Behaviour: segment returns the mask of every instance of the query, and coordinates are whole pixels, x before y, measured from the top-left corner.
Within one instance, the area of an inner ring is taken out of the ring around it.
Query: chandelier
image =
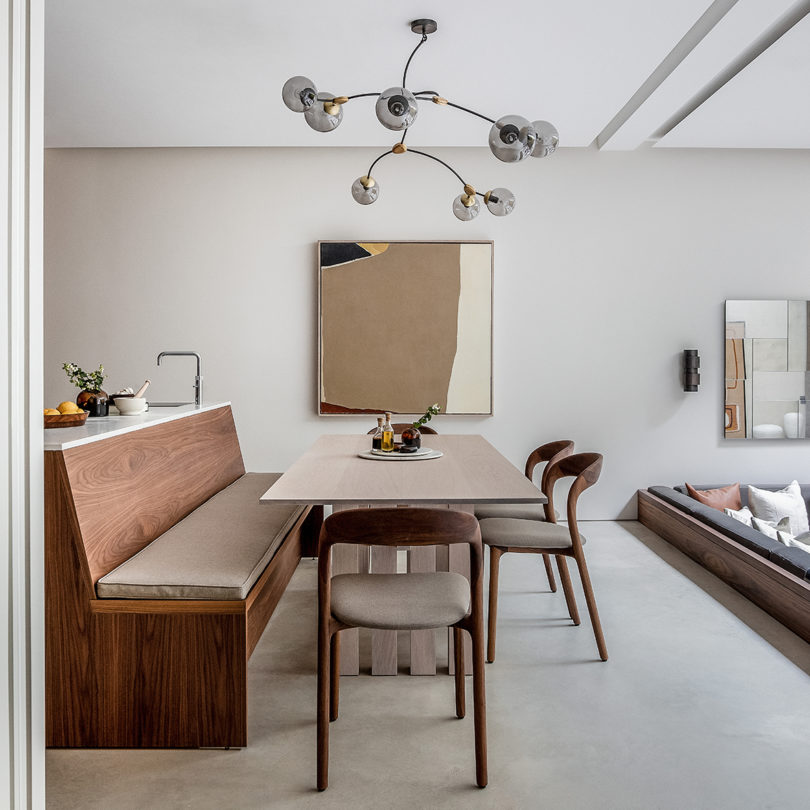
[[[554,153],[560,138],[555,127],[547,121],[531,121],[518,115],[507,115],[496,120],[447,100],[433,90],[411,92],[406,86],[408,69],[415,54],[437,28],[437,23],[430,19],[418,19],[410,23],[411,30],[422,37],[406,62],[401,86],[391,87],[381,92],[362,93],[348,96],[337,96],[327,92],[319,92],[311,80],[302,76],[291,77],[283,86],[282,97],[285,104],[292,112],[302,113],[307,124],[318,132],[331,132],[342,122],[344,105],[355,98],[376,97],[376,115],[380,123],[389,130],[403,133],[399,142],[374,160],[365,174],[354,181],[350,190],[355,201],[364,205],[374,203],[380,195],[380,184],[371,174],[377,163],[388,155],[415,154],[431,159],[452,172],[462,185],[463,191],[453,200],[452,211],[459,220],[468,221],[477,217],[481,209],[479,196],[490,213],[504,217],[515,208],[515,196],[510,190],[500,187],[481,193],[468,183],[449,165],[432,154],[405,146],[405,136],[418,115],[420,101],[429,101],[437,105],[453,107],[490,123],[488,143],[493,155],[505,163],[516,163],[528,157],[544,157]]]

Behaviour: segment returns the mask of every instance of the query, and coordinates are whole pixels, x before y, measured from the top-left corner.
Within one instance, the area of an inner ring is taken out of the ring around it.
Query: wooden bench
[[[247,744],[247,662],[303,553],[313,556],[323,512],[319,507],[287,507],[289,514],[272,517],[257,497],[277,476],[246,476],[230,406],[223,407],[45,454],[46,666],[46,745],[57,747],[241,747]],[[223,531],[223,542],[235,549],[248,540],[246,526],[267,525],[281,536],[267,538],[267,564],[243,598],[203,598],[99,598],[97,582],[150,545],[170,546],[178,534],[188,540],[208,519],[222,522],[223,504],[245,485],[252,491],[239,497],[251,520],[230,521],[235,527]]]
[[[806,641],[810,642],[810,582],[795,575],[726,535],[669,503],[648,490],[638,490],[638,509],[639,521],[749,599]]]

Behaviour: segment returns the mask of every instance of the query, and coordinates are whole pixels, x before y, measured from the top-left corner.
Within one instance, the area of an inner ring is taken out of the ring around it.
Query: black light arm
[[[407,74],[411,61],[418,50],[427,40],[427,34],[423,33],[419,44],[415,47],[413,51],[407,60],[403,75],[402,86],[403,88],[406,87],[406,80]]]

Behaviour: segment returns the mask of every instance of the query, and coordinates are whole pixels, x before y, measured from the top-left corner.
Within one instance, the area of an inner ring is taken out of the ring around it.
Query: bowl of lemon
[[[86,421],[89,413],[80,408],[74,402],[66,401],[61,403],[57,408],[48,408],[44,409],[44,426],[46,429],[70,427],[83,425]]]

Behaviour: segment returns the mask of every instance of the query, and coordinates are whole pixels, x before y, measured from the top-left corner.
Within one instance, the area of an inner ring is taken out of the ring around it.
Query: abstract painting
[[[492,410],[492,298],[493,242],[319,242],[319,414],[392,412],[418,415],[435,402],[448,414],[490,414]]]

